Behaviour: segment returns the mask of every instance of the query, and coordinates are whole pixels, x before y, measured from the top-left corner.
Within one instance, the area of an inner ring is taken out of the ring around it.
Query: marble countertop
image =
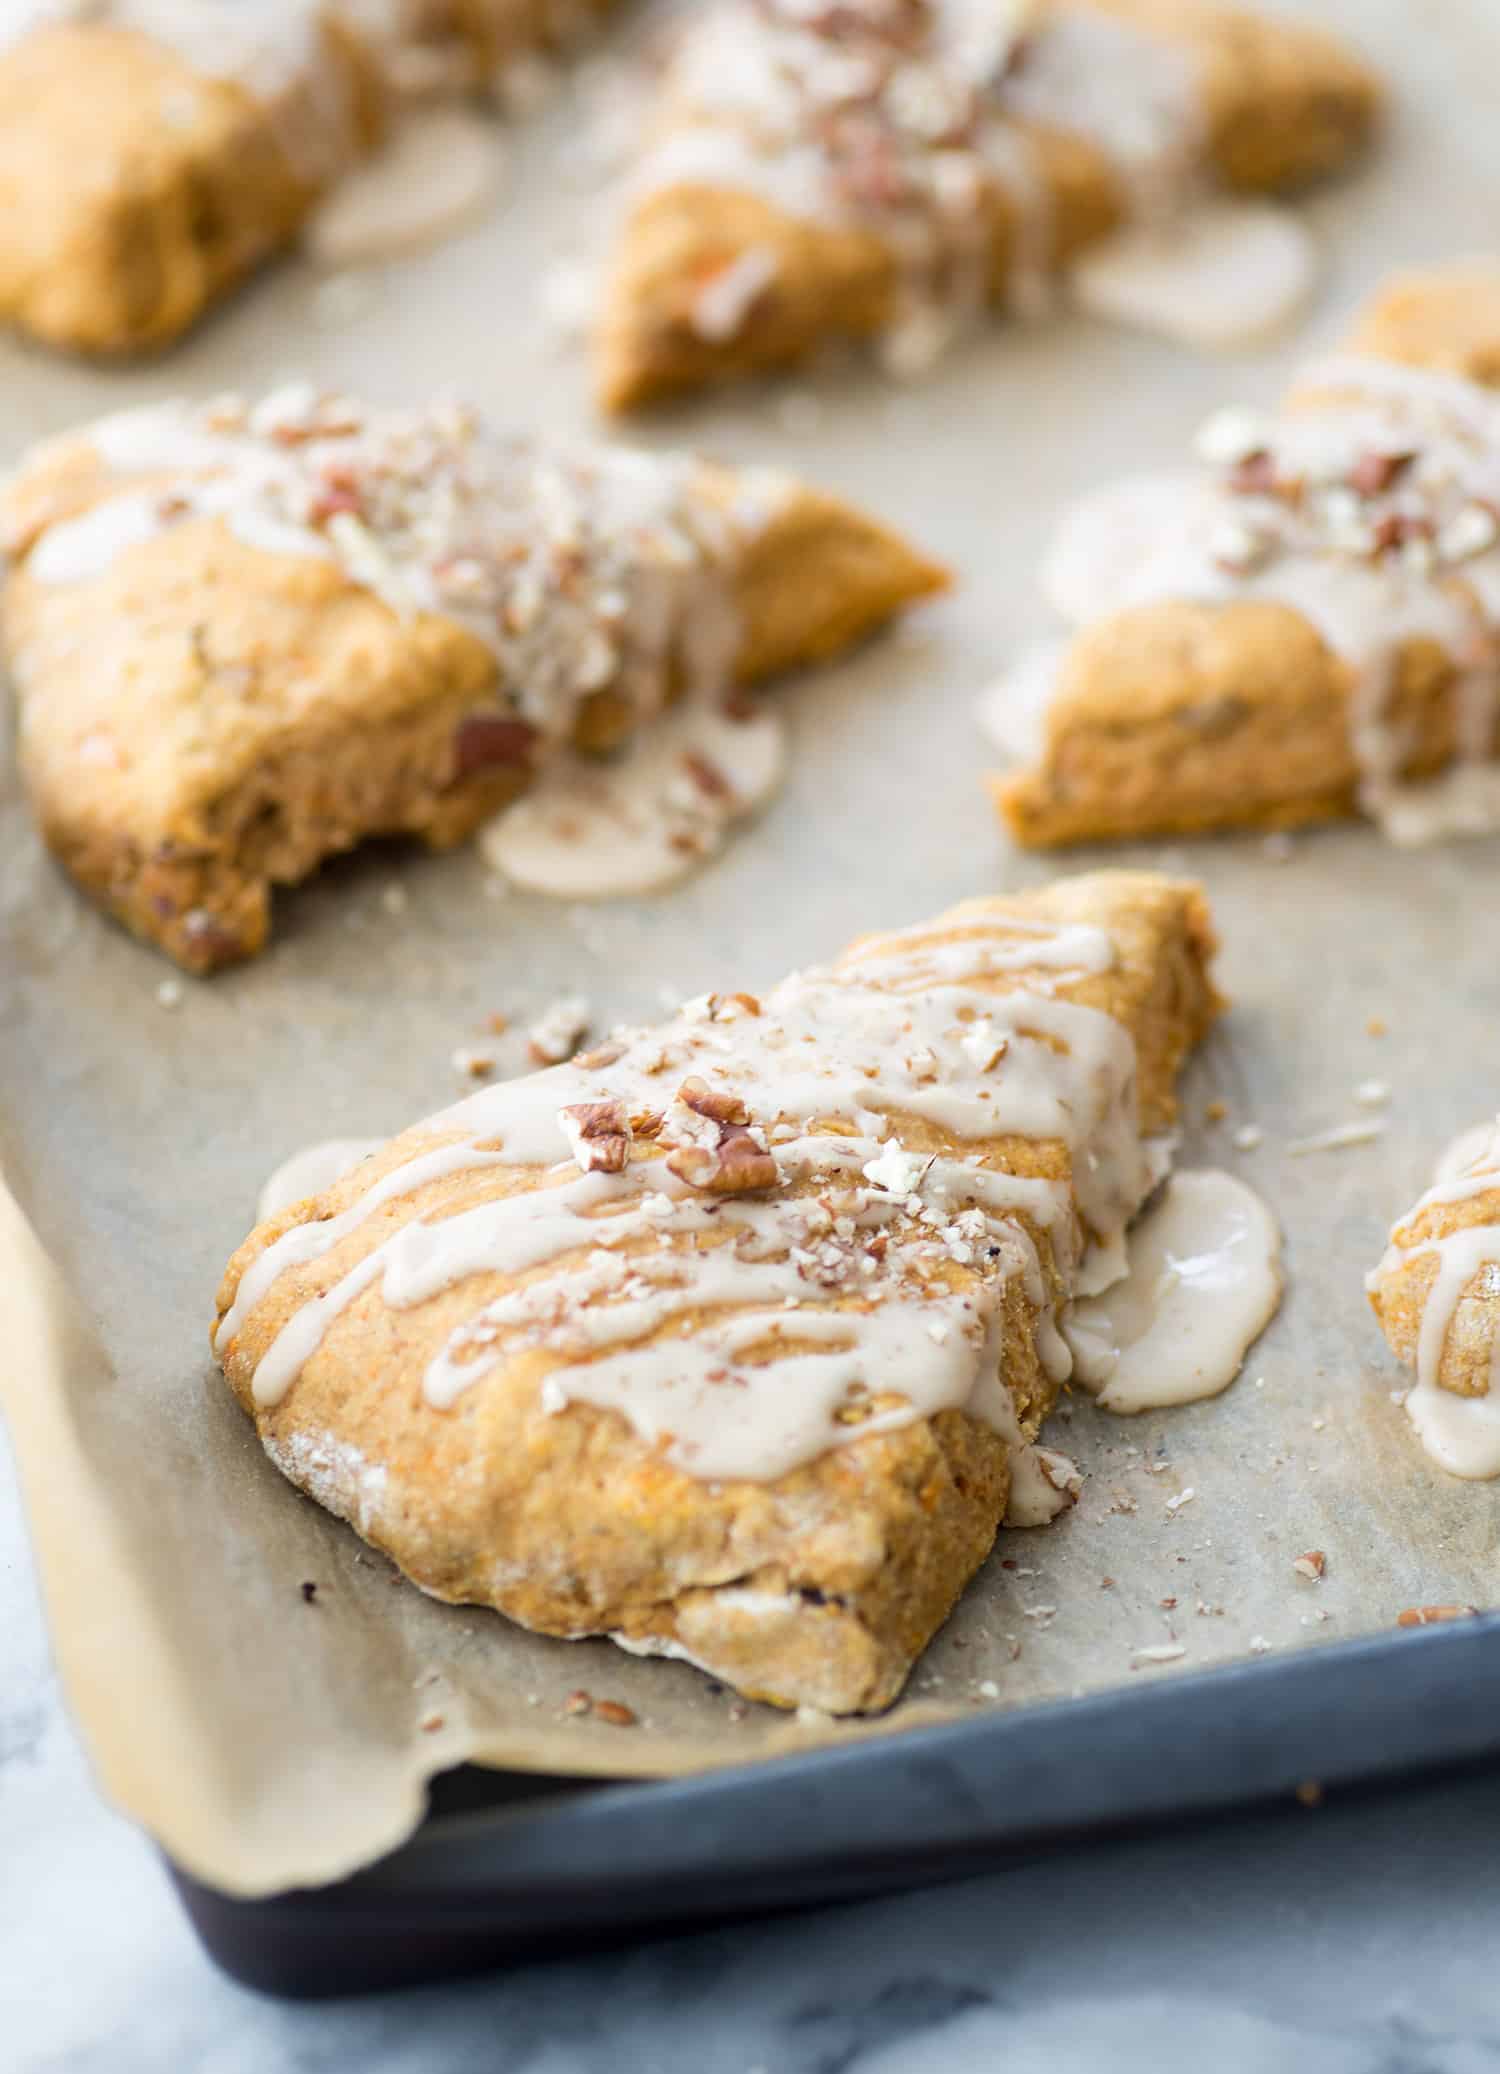
[[[152,1848],[95,1797],[50,1669],[14,1486],[0,1461],[0,1995],[7,2074],[263,2074],[269,2067],[374,2074],[824,2074],[1067,2074],[1070,2069],[1246,2074],[1500,2074],[1500,1771],[1382,1797],[1270,1812],[1179,1834],[1077,1850],[937,1891],[521,1970],[458,1986],[342,2004],[286,2007],[251,1995],[218,1976],[195,1943]]]

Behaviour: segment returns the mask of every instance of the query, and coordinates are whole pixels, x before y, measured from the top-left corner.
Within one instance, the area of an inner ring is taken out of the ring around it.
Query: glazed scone
[[[767,996],[709,995],[653,1031],[628,1031],[568,1067],[497,1085],[408,1131],[328,1190],[263,1223],[232,1259],[219,1293],[215,1350],[274,1462],[441,1599],[494,1606],[528,1627],[559,1636],[608,1634],[638,1653],[684,1656],[756,1698],[844,1713],[885,1707],[989,1550],[1008,1506],[1033,1522],[1063,1508],[1057,1463],[1033,1444],[1069,1366],[1058,1321],[1164,1171],[1178,1066],[1215,1016],[1210,919],[1197,887],[1124,872],[1062,881],[1036,893],[969,901],[923,927],[862,939],[830,967],[796,975]]]
[[[11,558],[0,621],[19,708],[21,762],[46,840],[73,876],[132,930],[200,973],[256,952],[268,933],[271,891],[372,835],[408,834],[452,846],[518,794],[565,744],[596,753],[617,746],[679,694],[730,702],[731,688],[837,652],[944,582],[943,573],[874,520],[783,475],[616,448],[558,451],[498,433],[456,404],[399,415],[294,387],[250,407],[233,399],[124,413],[35,451],[0,495],[0,538]]]
[[[655,124],[627,184],[622,224],[607,272],[595,337],[596,384],[604,407],[620,411],[711,383],[796,364],[835,340],[878,340],[897,369],[928,359],[954,326],[994,306],[1037,307],[1058,270],[1130,222],[1173,216],[1201,186],[1255,194],[1291,188],[1344,166],[1367,138],[1380,96],[1370,72],[1330,37],[1208,0],[1057,0],[976,7],[951,0],[866,0],[818,10],[787,0],[721,0],[694,13],[666,73]]]
[[[537,56],[551,56],[575,42],[584,31],[616,4],[616,0],[327,0],[331,8],[371,48],[392,91],[401,98],[489,89],[505,95],[513,67]]]
[[[313,0],[111,0],[70,20],[26,0],[0,18],[0,317],[52,345],[90,354],[135,354],[167,344],[268,256],[290,244],[321,196],[375,139],[379,124],[379,93],[365,48]]]
[[[1279,412],[1221,411],[1199,432],[1199,472],[1127,481],[1086,500],[1064,520],[1043,573],[1050,603],[1083,631],[1037,653],[986,702],[986,721],[1020,765],[992,781],[996,803],[1013,837],[1027,846],[1240,827],[1279,828],[1363,811],[1399,843],[1485,829],[1500,815],[1500,524],[1500,398],[1475,378],[1500,364],[1500,290],[1472,267],[1429,277],[1431,309],[1419,320],[1418,284],[1405,281],[1373,302],[1345,355],[1307,369]]]
[[[1500,1182],[1500,1123],[1465,1134],[1442,1161],[1434,1184],[1393,1228],[1385,1256],[1366,1281],[1369,1300],[1392,1351],[1417,1374],[1405,1406],[1424,1447],[1443,1467],[1460,1476],[1483,1479],[1500,1475]]]

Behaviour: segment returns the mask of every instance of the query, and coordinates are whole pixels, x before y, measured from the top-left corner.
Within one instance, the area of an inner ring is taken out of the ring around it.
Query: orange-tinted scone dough
[[[820,207],[812,189],[795,203],[780,175],[736,179],[732,162],[641,181],[609,268],[595,335],[596,386],[604,408],[625,411],[710,383],[795,365],[835,340],[868,340],[890,332],[902,318],[903,262],[882,213],[891,195],[877,186],[872,206]],[[1344,167],[1367,140],[1380,102],[1379,85],[1366,67],[1331,36],[1208,0],[1044,0],[1016,46],[1019,70],[1058,20],[1100,16],[1166,49],[1192,81],[1182,157],[1230,191],[1259,193],[1289,189]],[[1076,121],[1041,119],[998,103],[998,118],[1029,168],[1019,184],[974,154],[973,224],[960,253],[936,261],[938,276],[976,267],[980,277],[963,292],[970,303],[1000,305],[1036,290],[1039,277],[1062,267],[1121,226],[1136,207],[1121,170],[1087,113],[1100,90],[1083,89]],[[729,327],[702,321],[706,292],[748,263],[760,277]],[[917,35],[942,9],[914,0],[897,40]],[[824,173],[834,185],[865,177],[852,156],[843,171],[831,147]],[[830,10],[827,36],[839,55],[851,30],[840,10]],[[661,123],[669,151],[685,110],[668,108]],[[895,154],[926,150],[920,131],[897,138]],[[933,283],[936,304],[954,299],[954,281]],[[960,154],[973,146],[968,127],[956,141]],[[1107,72],[1113,53],[1096,54]],[[1129,95],[1128,78],[1112,90]]]
[[[1445,1244],[1468,1232],[1477,1256],[1472,1265],[1461,1261],[1449,1316],[1435,1348],[1429,1380],[1436,1388],[1463,1398],[1482,1398],[1490,1394],[1500,1331],[1500,1134],[1496,1135],[1468,1170],[1434,1186],[1392,1229],[1387,1253],[1367,1284],[1370,1304],[1393,1352],[1407,1367],[1418,1368],[1424,1321],[1443,1267]],[[1486,1172],[1494,1172],[1491,1185],[1483,1185]]]
[[[306,75],[289,78],[268,104],[237,77],[207,77],[173,49],[129,27],[82,23],[36,28],[0,50],[0,316],[52,345],[90,354],[134,354],[166,345],[264,259],[291,242],[325,187],[373,141],[379,126],[379,97],[367,52],[339,26],[329,26],[308,41],[313,55]]]
[[[992,796],[1013,838],[1027,846],[1238,828],[1277,829],[1367,811],[1394,827],[1381,803],[1463,763],[1482,765],[1500,746],[1489,667],[1496,554],[1481,494],[1492,454],[1500,454],[1500,414],[1486,392],[1500,367],[1500,273],[1480,261],[1401,279],[1375,297],[1354,326],[1345,358],[1310,369],[1277,415],[1259,421],[1272,442],[1328,411],[1364,412],[1373,440],[1417,452],[1434,440],[1432,409],[1470,427],[1455,490],[1435,465],[1429,492],[1403,454],[1367,509],[1353,514],[1372,546],[1336,550],[1327,561],[1398,563],[1389,597],[1371,589],[1367,610],[1330,603],[1352,630],[1342,649],[1299,602],[1308,571],[1294,567],[1285,598],[1278,598],[1278,562],[1245,564],[1243,594],[1157,597],[1107,613],[1063,644],[1035,758],[991,778]],[[1472,527],[1462,552],[1414,565],[1410,554],[1447,548],[1450,522]],[[1272,493],[1306,505],[1324,493],[1313,484]],[[1259,453],[1235,464],[1254,498]],[[1374,768],[1359,731],[1373,719],[1379,737]]]
[[[407,834],[451,846],[520,792],[559,741],[598,751],[618,743],[685,682],[683,652],[713,612],[729,617],[723,683],[755,681],[845,648],[945,578],[889,529],[834,498],[782,478],[615,452],[574,463],[491,435],[463,413],[394,420],[294,396],[308,426],[330,407],[354,426],[321,440],[281,425],[254,436],[244,425],[195,465],[172,464],[173,442],[198,436],[185,415],[165,422],[156,469],[150,420],[121,467],[109,467],[88,433],[38,450],[0,500],[11,565],[0,622],[19,704],[22,765],[46,839],[73,876],[134,931],[198,972],[253,954],[268,934],[271,892],[369,836]],[[445,490],[481,464],[496,473],[495,495],[446,518]],[[77,530],[124,513],[125,530],[96,554]],[[411,609],[403,584],[414,577],[433,603],[447,584],[453,610]],[[289,473],[268,503],[253,470],[284,464]],[[307,526],[285,525],[288,500],[312,498]],[[589,469],[616,486],[617,515],[596,495]],[[669,624],[648,626],[663,581],[669,586]],[[84,539],[83,560],[52,566],[68,539]],[[663,644],[625,668],[636,643]]]
[[[1060,882],[1036,893],[965,903],[918,932],[860,941],[826,974],[807,974],[767,997],[713,996],[654,1033],[628,1033],[587,1060],[499,1089],[406,1133],[339,1184],[262,1225],[232,1259],[219,1292],[218,1356],[277,1465],[441,1599],[486,1604],[550,1635],[614,1634],[652,1654],[683,1654],[754,1697],[848,1713],[887,1706],[990,1547],[1004,1514],[1015,1448],[1034,1437],[1059,1388],[1044,1324],[1065,1302],[1081,1233],[1079,1197],[1112,1229],[1152,1184],[1139,1136],[1171,1128],[1177,1069],[1219,1009],[1208,973],[1213,931],[1198,888],[1123,872]],[[1017,1421],[1010,1440],[967,1402],[829,1447],[768,1478],[688,1473],[671,1452],[733,1428],[741,1393],[771,1385],[777,1360],[826,1347],[826,1328],[875,1331],[898,1257],[921,1288],[906,1356],[876,1362],[841,1423],[925,1402],[921,1369],[955,1342],[949,1316],[989,1317],[978,1369],[999,1361]],[[599,1181],[599,1211],[661,1220],[612,1244],[628,1268],[684,1282],[676,1306],[597,1346],[580,1381],[569,1336],[601,1313],[599,1220],[551,1234],[567,1190]],[[511,1272],[477,1264],[417,1301],[373,1278],[304,1311],[380,1246],[455,1243],[520,1196],[529,1203],[504,1245],[542,1238]],[[1008,1076],[1060,1072],[1057,1043],[1020,1033],[1059,1015],[1098,1114],[1072,1114],[1073,1139],[960,1132],[934,1114],[950,1096],[1007,1127]],[[685,1401],[652,1442],[627,1412],[654,1359],[673,1358],[770,1302],[770,1320],[742,1357],[705,1375],[730,1394],[706,1425]],[[751,1193],[663,1195],[683,1101],[695,1089],[700,1114],[743,1097],[752,1139],[730,1120],[708,1165],[786,1144],[779,1175],[750,1177]],[[882,1173],[882,1222],[862,1224],[879,1189],[841,1196],[874,1146],[860,1144],[841,1169],[818,1169],[870,1126],[835,1099],[825,1112],[802,1076],[840,1070],[890,1122],[881,1161],[909,1164],[909,1180]],[[327,1244],[326,1226],[400,1168],[457,1146],[501,1148],[518,1133],[517,1161],[436,1173],[377,1205],[318,1257],[261,1262],[274,1245]],[[580,1177],[552,1120],[556,1105],[609,1103],[612,1084],[623,1107],[619,1174]],[[919,1221],[932,1158],[965,1159],[971,1187],[1051,1184],[1016,1210],[963,1223],[950,1193],[947,1213]],[[738,1249],[731,1218],[761,1217],[747,1275],[801,1274],[795,1302],[705,1281]],[[439,1409],[423,1380],[456,1344],[475,1376]],[[902,1052],[954,1013],[969,1049]],[[624,1398],[589,1402],[590,1381],[624,1358]],[[774,1241],[806,1214],[825,1235],[794,1256]],[[483,1322],[505,1304],[544,1325],[516,1337]],[[860,1044],[896,1016],[894,1049],[863,1065]],[[987,1016],[1011,1019],[1010,1051],[989,1046]],[[280,1353],[313,1315],[319,1324],[289,1366]],[[644,1086],[658,1114],[635,1108]]]

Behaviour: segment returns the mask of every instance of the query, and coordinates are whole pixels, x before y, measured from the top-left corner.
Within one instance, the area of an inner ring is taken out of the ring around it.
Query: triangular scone
[[[705,384],[798,363],[831,341],[884,337],[894,362],[926,356],[952,324],[992,306],[1036,304],[1056,270],[1126,222],[1172,212],[1198,182],[1254,193],[1290,187],[1344,165],[1368,134],[1379,94],[1369,71],[1329,37],[1207,0],[1044,0],[1034,8],[944,0],[864,0],[816,11],[791,0],[716,0],[694,12],[667,74],[657,121],[630,181],[622,227],[607,273],[595,343],[597,389],[604,407],[620,411]]]
[[[271,886],[302,880],[324,859],[374,835],[410,834],[451,846],[521,792],[555,750],[613,748],[681,694],[709,697],[848,645],[945,581],[942,572],[876,521],[781,474],[610,447],[565,451],[498,434],[459,405],[397,415],[295,388],[251,408],[233,399],[127,413],[36,450],[0,497],[0,534],[12,558],[0,618],[19,705],[22,765],[46,839],[71,873],[130,928],[197,972],[253,954],[268,933]]]
[[[505,80],[508,68],[528,53],[551,50],[613,0],[97,0],[71,11],[48,0],[7,0],[0,8],[0,318],[55,346],[93,355],[137,354],[165,347],[260,263],[293,243],[319,199],[351,169],[384,130],[391,103],[408,92],[458,91]]]
[[[994,728],[1024,766],[993,780],[994,798],[1013,836],[1027,846],[1238,827],[1280,828],[1363,810],[1403,843],[1496,825],[1500,796],[1500,397],[1482,383],[1500,367],[1500,274],[1472,265],[1403,281],[1371,303],[1343,356],[1307,369],[1280,412],[1222,411],[1200,431],[1200,472],[1128,481],[1085,501],[1063,524],[1046,566],[1051,601],[1085,630],[1031,659],[988,705]]]
[[[1387,1253],[1366,1282],[1370,1303],[1393,1352],[1417,1374],[1406,1399],[1406,1409],[1425,1447],[1442,1466],[1463,1477],[1486,1478],[1500,1475],[1500,1123],[1465,1134],[1442,1162],[1434,1185],[1392,1230]]]
[[[922,927],[861,939],[831,967],[795,976],[767,996],[710,995],[656,1030],[627,1032],[572,1065],[493,1087],[404,1134],[332,1188],[261,1225],[233,1258],[220,1291],[215,1348],[275,1463],[442,1599],[486,1604],[551,1635],[611,1634],[638,1653],[686,1656],[756,1698],[844,1713],[887,1706],[991,1546],[1011,1498],[1033,1520],[1063,1505],[1032,1443],[1068,1369],[1058,1318],[1095,1248],[1111,1249],[1162,1171],[1179,1065],[1215,1016],[1209,916],[1197,887],[1124,872],[1063,881],[1038,892],[968,902]]]
[[[172,8],[121,0],[91,18],[66,23],[40,4],[31,17],[24,3],[0,23],[0,315],[43,341],[80,353],[133,354],[164,346],[269,255],[291,243],[320,196],[366,150],[379,128],[381,91],[367,47],[310,0],[268,0],[253,7],[213,0]]]

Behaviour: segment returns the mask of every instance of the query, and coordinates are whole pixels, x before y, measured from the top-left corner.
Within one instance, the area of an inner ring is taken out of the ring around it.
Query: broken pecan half
[[[630,1118],[622,1102],[612,1099],[571,1105],[558,1110],[559,1122],[571,1146],[576,1163],[584,1171],[622,1172],[628,1163],[631,1139]]]

